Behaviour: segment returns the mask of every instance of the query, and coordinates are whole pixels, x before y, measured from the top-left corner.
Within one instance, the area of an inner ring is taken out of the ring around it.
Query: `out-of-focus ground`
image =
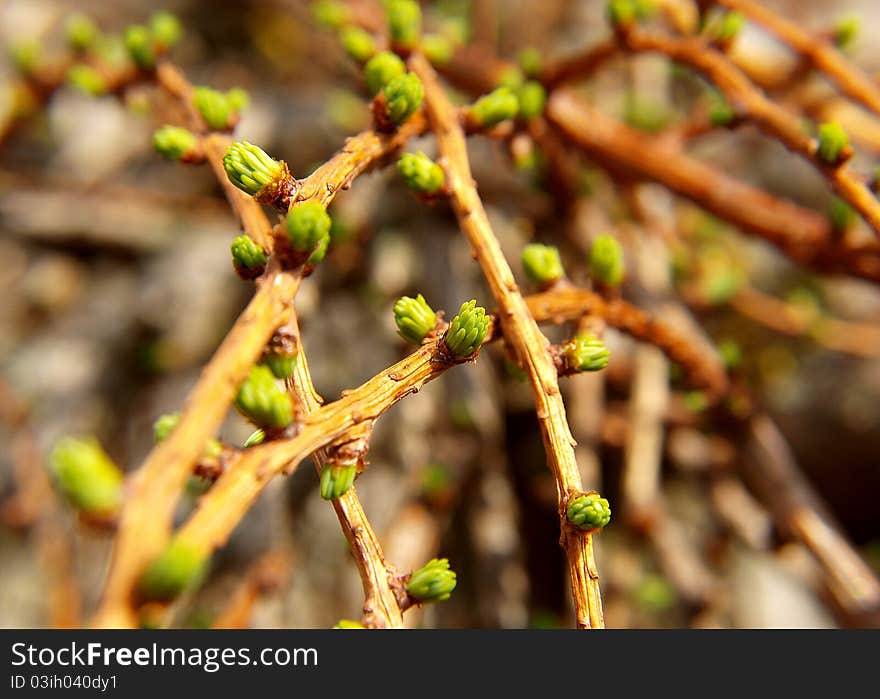
[[[60,90],[41,115],[20,126],[0,147],[0,365],[5,388],[28,408],[27,422],[44,454],[61,434],[95,433],[118,463],[134,469],[152,445],[152,420],[178,408],[203,365],[248,299],[253,285],[234,276],[228,247],[238,228],[209,170],[162,161],[149,146],[157,122],[134,89],[124,102]],[[527,387],[506,371],[501,353],[494,349],[402,402],[378,422],[367,471],[356,483],[365,508],[394,564],[405,571],[438,554],[449,557],[460,577],[451,601],[413,613],[408,622],[441,627],[560,626],[570,623],[567,581],[559,547],[555,500]],[[750,539],[732,531],[718,514],[718,502],[739,506],[737,481],[712,477],[709,453],[715,436],[683,424],[664,433],[663,492],[676,521],[671,542],[689,555],[679,581],[665,569],[655,544],[620,518],[597,538],[608,626],[827,627],[845,623],[829,604],[820,569],[802,545],[791,541],[757,508]],[[478,270],[447,206],[427,206],[407,193],[394,168],[362,177],[330,210],[341,226],[330,256],[297,295],[304,342],[318,390],[329,400],[395,361],[405,351],[394,330],[391,306],[398,296],[418,291],[449,312],[471,297],[490,302]],[[317,30],[304,3],[275,1],[221,2],[170,0],[162,6],[180,14],[188,34],[173,56],[196,84],[246,87],[253,99],[236,134],[287,160],[295,176],[304,176],[370,121],[355,69],[330,34]],[[737,339],[746,357],[743,371],[792,446],[798,463],[865,557],[880,568],[880,360],[831,352],[808,338],[785,337],[721,307],[697,316],[713,339]],[[313,468],[273,483],[215,560],[204,589],[180,606],[180,625],[204,625],[214,620],[255,565],[267,566],[279,585],[257,603],[251,623],[259,627],[329,627],[343,617],[358,618],[362,601],[359,579],[331,508],[319,497]],[[566,380],[574,433],[580,439],[599,423],[601,469],[583,463],[588,483],[601,483],[616,509],[631,385],[627,375],[639,355],[633,342],[609,330],[612,364],[606,374]],[[571,221],[559,221],[553,198],[513,168],[497,142],[470,139],[475,176],[509,260],[533,237],[552,241]],[[693,147],[694,152],[742,178],[824,212],[829,200],[823,183],[809,168],[751,129],[708,136]],[[508,58],[530,44],[556,56],[607,35],[602,2],[496,2],[501,18],[497,48]],[[806,290],[832,315],[880,324],[880,291],[863,282],[812,277],[797,271],[768,247],[724,230],[736,253],[749,260],[752,284],[781,296]],[[35,529],[22,525],[8,509],[0,531],[0,626],[47,626],[46,552]],[[7,47],[23,36],[42,36],[49,50],[61,49],[61,21],[73,9],[91,14],[106,31],[120,31],[158,8],[152,1],[56,2],[49,0],[1,0],[0,39]],[[614,61],[591,82],[590,97],[605,111],[620,116],[626,85],[674,107],[677,98],[667,62],[654,56]],[[74,513],[61,505],[55,521],[72,548],[85,611],[94,607],[112,540],[105,532],[77,526]],[[808,26],[823,26],[843,10],[858,10],[866,27],[852,57],[869,72],[880,70],[880,53],[872,38],[880,24],[880,5],[863,1],[771,3]],[[0,431],[0,494],[10,503],[20,483],[9,448],[19,427]],[[627,230],[622,215],[598,195],[581,209],[584,225]],[[221,430],[224,441],[240,444],[252,429],[234,412]],[[743,40],[768,51],[773,43],[750,28]],[[591,410],[605,392],[604,418]],[[856,162],[867,169],[877,160],[868,153]],[[430,138],[411,146],[434,153]],[[565,255],[584,254],[568,243]]]

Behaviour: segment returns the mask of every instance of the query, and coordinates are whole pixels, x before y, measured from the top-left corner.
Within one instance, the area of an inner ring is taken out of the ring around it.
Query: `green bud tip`
[[[179,160],[194,151],[198,138],[190,131],[181,127],[166,125],[155,131],[153,137],[153,144],[156,151],[165,158],[172,160]]]
[[[398,299],[395,303],[393,309],[394,316],[400,337],[406,341],[415,344],[421,344],[426,335],[434,329],[437,320],[435,311],[429,306],[422,295],[418,294],[415,298],[405,296]]]
[[[420,152],[416,154],[408,153],[403,154],[398,162],[398,169],[405,179],[407,186],[417,192],[424,194],[434,194],[441,190],[445,183],[445,173],[442,167],[429,158],[424,153]]]
[[[537,48],[531,47],[527,47],[518,53],[518,63],[520,68],[527,77],[534,78],[541,72],[542,66],[542,58],[541,53]]]
[[[130,56],[137,66],[144,69],[151,69],[155,66],[156,58],[154,47],[154,38],[149,28],[143,25],[132,25],[126,29],[124,36],[124,44]]]
[[[606,14],[610,23],[614,27],[626,27],[637,21],[641,21],[649,19],[656,12],[656,5],[654,0],[610,0],[606,6]]]
[[[30,75],[37,69],[43,58],[43,46],[37,39],[26,39],[17,42],[11,47],[9,55],[11,60],[19,72],[24,75]]]
[[[93,45],[98,35],[98,31],[97,27],[90,17],[81,13],[75,13],[67,18],[65,25],[65,34],[68,45],[75,51],[80,52],[87,50]]]
[[[495,80],[495,87],[506,87],[515,90],[525,83],[525,76],[518,66],[509,66],[502,69]]]
[[[232,119],[236,112],[232,108],[225,94],[206,86],[199,86],[194,89],[193,96],[194,106],[210,129],[217,130],[225,130],[230,127]]]
[[[242,414],[257,425],[266,429],[282,429],[288,426],[293,420],[293,412],[290,397],[276,382],[275,377],[269,367],[262,365],[257,365],[252,368],[248,377],[240,386],[236,400],[236,405]]]
[[[448,38],[440,34],[426,34],[421,41],[421,49],[425,56],[432,64],[441,66],[447,64],[452,58],[454,51],[454,46],[452,41]]]
[[[519,102],[515,94],[509,87],[503,86],[480,98],[471,106],[469,113],[474,122],[481,128],[490,128],[506,120],[515,118],[519,109]]]
[[[546,102],[546,90],[539,82],[533,81],[528,81],[518,89],[516,93],[519,105],[519,116],[524,119],[530,119],[539,116],[543,113]]]
[[[176,427],[179,422],[181,417],[179,412],[173,412],[160,415],[153,424],[153,429],[154,439],[156,443],[164,441]]]
[[[543,287],[551,285],[561,279],[565,275],[558,249],[553,246],[544,245],[539,243],[533,243],[525,246],[521,256],[522,266],[528,278],[534,283]]]
[[[311,4],[311,11],[312,17],[317,24],[327,29],[338,29],[346,21],[348,14],[348,10],[344,3],[334,0],[319,0]]]
[[[181,23],[177,16],[167,11],[161,11],[156,13],[151,17],[149,25],[154,39],[161,50],[166,51],[178,44],[183,34],[183,28]]]
[[[566,514],[569,522],[581,529],[587,531],[604,528],[610,522],[611,512],[609,501],[596,493],[592,493],[575,497],[568,506]]]
[[[284,177],[286,173],[286,167],[283,161],[277,161],[273,159],[259,147],[246,142],[238,141],[231,144],[227,150],[223,160],[224,168],[230,181],[237,187],[251,196],[256,196],[262,189]]]
[[[457,584],[456,573],[450,569],[448,559],[433,559],[419,569],[413,572],[406,586],[407,591],[412,598],[421,603],[427,603],[445,601],[449,599]]]
[[[622,283],[624,272],[623,249],[619,242],[610,234],[603,234],[596,237],[592,244],[589,256],[589,265],[590,275],[596,280],[610,287],[617,287]]]
[[[113,511],[121,504],[123,476],[120,470],[103,450],[96,439],[67,437],[59,440],[54,447],[49,457],[49,467],[60,490],[75,507],[88,513],[108,513]]]
[[[232,112],[239,113],[245,109],[250,105],[250,96],[246,89],[239,87],[233,87],[225,93],[227,104]]]
[[[385,104],[384,116],[394,125],[400,125],[416,112],[421,105],[424,97],[424,90],[421,80],[413,73],[407,73],[391,79],[383,89]]]
[[[334,629],[350,630],[354,629],[358,629],[363,630],[367,628],[360,622],[353,620],[345,619],[341,619],[333,628]]]
[[[364,77],[370,94],[375,95],[393,79],[404,74],[406,70],[403,60],[395,54],[387,51],[383,51],[370,58],[364,66]]]
[[[373,36],[365,30],[356,26],[346,26],[340,31],[339,38],[341,46],[348,56],[354,60],[363,63],[367,61],[376,54],[376,45]]]
[[[68,84],[75,89],[84,94],[94,97],[102,95],[107,92],[107,84],[104,78],[96,69],[91,66],[83,64],[75,64],[69,68],[66,77]]]
[[[337,499],[346,493],[352,486],[357,475],[357,463],[351,463],[342,464],[338,463],[330,463],[323,467],[320,478],[320,494],[323,499],[328,500]]]
[[[261,247],[247,235],[240,235],[233,240],[230,247],[234,269],[247,278],[252,278],[262,273],[267,262],[267,256]]]
[[[735,39],[746,25],[746,18],[742,13],[735,11],[727,11],[722,13],[711,21],[707,29],[707,33],[710,38],[715,41],[725,43],[730,42]]]
[[[853,223],[855,219],[855,212],[851,206],[843,199],[836,196],[832,196],[829,203],[828,212],[828,216],[835,231],[846,231]]]
[[[264,354],[262,362],[269,367],[275,377],[281,379],[285,379],[292,376],[297,363],[298,358],[296,354],[286,354],[279,352],[272,352]]]
[[[460,358],[467,358],[474,354],[482,344],[487,335],[489,327],[489,319],[483,307],[477,307],[475,299],[462,304],[459,311],[450,324],[444,336],[444,342],[446,347],[453,356]]]
[[[252,432],[242,445],[242,448],[247,448],[261,444],[265,441],[266,435],[265,431],[259,428]]]
[[[858,15],[851,13],[847,13],[835,19],[832,32],[832,38],[833,42],[839,49],[844,50],[851,48],[861,30],[861,19]]]
[[[717,127],[729,126],[736,119],[736,112],[721,92],[714,90],[710,94],[708,102],[708,117],[711,124]]]
[[[393,43],[405,48],[412,48],[418,41],[421,29],[421,10],[419,4],[413,0],[390,0],[386,6],[390,36]]]
[[[567,367],[572,371],[579,372],[589,372],[598,371],[607,367],[610,357],[610,353],[603,341],[593,335],[584,333],[576,336],[565,347],[565,359]]]
[[[828,122],[820,125],[818,131],[818,145],[817,154],[822,161],[830,165],[835,165],[840,163],[844,156],[849,143],[848,135],[838,123],[834,122]]]
[[[186,589],[198,585],[207,570],[207,557],[195,547],[179,542],[172,542],[165,549],[147,568],[142,575],[138,586],[142,599],[149,601],[170,601]]]
[[[293,207],[288,214],[286,227],[290,244],[293,249],[303,253],[312,251],[312,255],[308,259],[308,264],[316,264],[321,261],[326,253],[330,238],[329,234],[332,223],[331,217],[320,203],[314,200],[309,200]]]

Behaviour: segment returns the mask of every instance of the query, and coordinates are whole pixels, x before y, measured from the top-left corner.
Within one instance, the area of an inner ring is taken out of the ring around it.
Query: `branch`
[[[464,134],[457,120],[454,108],[446,96],[432,67],[421,55],[411,56],[410,67],[423,81],[428,116],[446,166],[451,202],[461,227],[471,244],[499,310],[501,328],[505,338],[526,370],[532,389],[549,464],[556,480],[563,545],[566,551],[578,628],[600,628],[604,627],[597,570],[593,556],[591,535],[577,530],[568,523],[565,515],[566,501],[582,492],[581,480],[574,454],[573,441],[567,422],[556,370],[548,349],[548,341],[541,333],[518,289],[509,266],[492,231],[473,181],[467,154]]]

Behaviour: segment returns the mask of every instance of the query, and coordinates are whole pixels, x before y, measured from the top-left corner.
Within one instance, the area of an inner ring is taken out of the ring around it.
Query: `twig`
[[[254,607],[258,601],[283,585],[289,573],[290,562],[286,556],[278,552],[271,552],[264,555],[254,563],[245,578],[233,592],[228,602],[212,621],[211,628],[220,629],[242,629],[250,627]]]
[[[541,333],[518,289],[509,266],[493,233],[472,179],[463,131],[432,67],[421,55],[410,57],[410,66],[423,82],[428,116],[445,162],[452,205],[463,231],[470,241],[499,311],[501,329],[529,377],[549,464],[556,479],[563,545],[566,551],[578,628],[600,628],[604,626],[597,570],[593,556],[591,536],[573,528],[565,517],[566,501],[582,492],[581,480],[574,454],[573,441],[567,422],[556,370],[548,351],[548,341]]]
[[[546,88],[552,89],[564,83],[578,79],[585,79],[589,77],[612,57],[619,53],[619,47],[614,39],[605,39],[595,45],[564,58],[552,62],[543,69],[539,77]]]

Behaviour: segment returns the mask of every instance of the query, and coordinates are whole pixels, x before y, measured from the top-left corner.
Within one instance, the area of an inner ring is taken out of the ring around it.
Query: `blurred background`
[[[850,571],[880,570],[880,288],[851,278],[815,276],[659,187],[618,180],[584,158],[576,158],[577,178],[564,193],[527,139],[469,139],[474,173],[498,237],[525,289],[518,253],[531,240],[560,245],[570,278],[586,284],[586,250],[596,233],[612,231],[626,246],[625,298],[678,324],[696,339],[713,341],[763,417],[752,434],[716,416],[661,354],[610,329],[604,335],[613,355],[607,371],[563,380],[584,481],[610,499],[615,517],[597,541],[608,627],[821,627],[877,625],[876,579],[852,591]],[[118,465],[133,470],[152,446],[152,422],[161,414],[179,409],[196,376],[253,292],[229,264],[229,245],[239,229],[209,168],[165,162],[151,149],[152,132],[169,118],[153,106],[149,84],[134,85],[119,95],[91,97],[64,85],[23,106],[14,60],[0,64],[0,524],[0,626],[83,625],[96,604],[113,532],[81,521],[52,489],[44,464],[52,443],[65,434],[95,434]],[[572,620],[555,500],[528,387],[497,346],[400,403],[378,422],[358,491],[390,561],[404,572],[439,554],[449,558],[460,581],[451,601],[408,613],[410,626],[566,628]],[[116,2],[0,0],[0,40],[4,57],[36,44],[47,63],[65,56],[64,21],[73,11],[86,13],[109,35],[164,8],[180,16],[187,34],[171,56],[194,84],[246,88],[252,97],[235,136],[260,145],[303,177],[371,121],[357,67],[313,20],[309,3],[292,1],[122,0]],[[318,391],[330,401],[404,355],[390,309],[398,296],[420,292],[449,315],[467,298],[492,304],[448,206],[428,206],[410,195],[394,167],[363,176],[333,204],[332,251],[296,297],[305,347]],[[330,627],[341,618],[359,618],[363,597],[355,567],[331,507],[319,497],[314,469],[305,468],[272,484],[213,561],[209,579],[175,608],[179,626]],[[488,45],[509,61],[530,46],[552,59],[608,37],[603,1],[449,2],[422,3],[429,24]],[[599,109],[660,139],[686,121],[704,85],[660,56],[611,59],[581,89]],[[707,132],[681,146],[728,173],[832,217],[837,226],[864,226],[837,203],[816,171],[750,127]],[[861,16],[861,32],[846,50],[870,74],[880,70],[875,32],[880,25],[880,6],[869,0],[793,1],[765,3],[816,32],[828,30],[848,11]],[[880,149],[880,123],[856,109],[834,114],[853,131],[857,168],[872,172]],[[783,75],[795,64],[794,56],[759,29],[746,24],[735,49]],[[829,100],[823,80],[808,75],[775,93],[780,101]],[[253,429],[232,411],[219,437],[240,444]],[[825,524],[851,543],[843,549],[823,554]],[[791,510],[807,501],[824,524],[797,523]],[[677,231],[675,244],[652,231],[660,219]],[[199,494],[196,482],[179,512],[182,519]],[[408,146],[435,155],[432,138]],[[567,338],[565,328],[547,329],[554,342]]]

